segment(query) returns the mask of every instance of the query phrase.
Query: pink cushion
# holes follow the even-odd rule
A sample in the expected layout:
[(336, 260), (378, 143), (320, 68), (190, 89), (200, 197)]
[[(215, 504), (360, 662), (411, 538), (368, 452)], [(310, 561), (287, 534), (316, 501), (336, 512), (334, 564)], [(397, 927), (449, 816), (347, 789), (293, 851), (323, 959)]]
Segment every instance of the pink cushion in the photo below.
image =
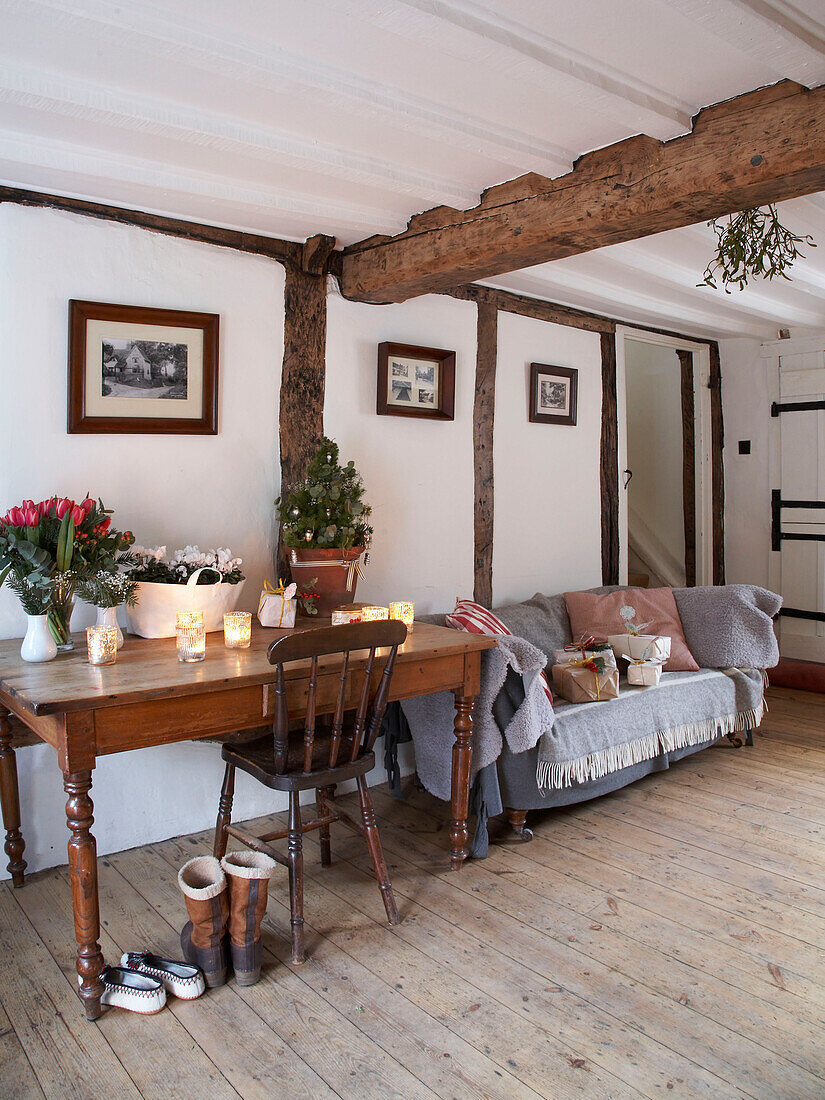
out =
[(628, 589), (606, 594), (571, 592), (564, 594), (573, 637), (586, 633), (604, 637), (627, 632), (625, 622), (620, 613), (621, 607), (630, 606), (636, 611), (634, 623), (649, 623), (641, 633), (669, 636), (671, 640), (671, 655), (664, 667), (664, 671), (696, 671), (699, 667), (688, 648), (673, 591), (669, 588), (652, 589)]
[[(513, 636), (511, 632), (498, 617), (481, 605), (471, 600), (457, 600), (455, 608), (452, 613), (445, 616), (445, 626), (476, 634), (491, 635), (499, 634)], [(552, 705), (553, 697), (545, 672), (541, 673), (545, 694)]]

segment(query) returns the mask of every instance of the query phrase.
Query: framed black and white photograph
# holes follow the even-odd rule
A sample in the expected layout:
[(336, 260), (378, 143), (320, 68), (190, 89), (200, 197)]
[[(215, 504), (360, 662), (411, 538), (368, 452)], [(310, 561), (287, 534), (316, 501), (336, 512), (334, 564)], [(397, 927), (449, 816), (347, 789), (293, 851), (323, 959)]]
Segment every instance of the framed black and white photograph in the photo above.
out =
[(577, 391), (578, 373), (576, 369), (534, 363), (530, 364), (530, 387), (529, 420), (534, 423), (549, 423), (573, 426), (577, 421)]
[(379, 345), (378, 360), (377, 414), (452, 420), (454, 416), (455, 372), (455, 352), (438, 349), (386, 342)]
[(68, 432), (73, 433), (168, 434), (217, 434), (218, 315), (71, 300), (69, 314)]

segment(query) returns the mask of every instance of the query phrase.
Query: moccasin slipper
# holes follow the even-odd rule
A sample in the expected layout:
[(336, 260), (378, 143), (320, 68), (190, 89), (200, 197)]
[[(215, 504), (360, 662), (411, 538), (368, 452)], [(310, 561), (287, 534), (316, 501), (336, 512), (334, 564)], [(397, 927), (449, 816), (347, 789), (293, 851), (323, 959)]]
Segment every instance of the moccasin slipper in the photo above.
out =
[[(115, 966), (104, 966), (101, 975), (104, 986), (104, 991), (101, 997), (101, 1004), (114, 1006), (142, 1014), (155, 1014), (165, 1006), (167, 997), (166, 990), (160, 981), (131, 969)], [(78, 974), (78, 985), (83, 981)]]
[(205, 991), (206, 985), (203, 970), (195, 965), (162, 957), (146, 952), (129, 952), (123, 954), (120, 961), (123, 967), (161, 982), (167, 992), (181, 999), (189, 1000), (196, 999)]

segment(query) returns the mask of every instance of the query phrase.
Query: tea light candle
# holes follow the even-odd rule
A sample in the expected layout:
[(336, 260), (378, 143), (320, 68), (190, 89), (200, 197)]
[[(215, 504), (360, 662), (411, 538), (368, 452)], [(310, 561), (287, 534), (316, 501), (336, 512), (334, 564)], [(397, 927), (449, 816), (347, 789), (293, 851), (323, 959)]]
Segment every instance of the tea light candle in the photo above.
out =
[(406, 601), (395, 601), (390, 603), (389, 608), (389, 618), (402, 621), (407, 627), (408, 633), (413, 630), (414, 618), (414, 603)]
[(176, 635), (178, 659), (182, 662), (187, 663), (202, 661), (205, 657), (206, 641), (206, 635), (203, 612), (196, 611), (192, 612), (177, 612), (176, 623)]
[(223, 614), (225, 648), (249, 648), (251, 644), (251, 634), (252, 616), (251, 612), (233, 612)]
[(95, 626), (87, 627), (87, 647), (88, 663), (97, 666), (115, 664), (117, 657), (117, 628), (108, 626)]
[(371, 621), (387, 620), (389, 617), (389, 609), (385, 607), (369, 605), (365, 605), (362, 609), (362, 621), (366, 622)]

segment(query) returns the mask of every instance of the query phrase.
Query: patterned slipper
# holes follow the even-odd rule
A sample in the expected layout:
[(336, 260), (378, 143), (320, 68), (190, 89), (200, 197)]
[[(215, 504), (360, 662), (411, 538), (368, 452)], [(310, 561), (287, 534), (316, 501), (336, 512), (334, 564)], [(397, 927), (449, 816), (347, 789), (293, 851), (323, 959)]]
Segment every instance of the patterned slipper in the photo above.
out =
[[(142, 1014), (156, 1014), (166, 1005), (166, 990), (160, 981), (130, 969), (114, 966), (104, 966), (101, 976), (104, 986), (104, 991), (101, 997), (101, 1004), (114, 1006)], [(78, 985), (83, 981), (78, 974)]]
[(162, 957), (146, 952), (129, 952), (123, 954), (120, 961), (122, 967), (160, 982), (168, 993), (185, 1000), (197, 999), (205, 990), (206, 986), (204, 974), (200, 967)]

